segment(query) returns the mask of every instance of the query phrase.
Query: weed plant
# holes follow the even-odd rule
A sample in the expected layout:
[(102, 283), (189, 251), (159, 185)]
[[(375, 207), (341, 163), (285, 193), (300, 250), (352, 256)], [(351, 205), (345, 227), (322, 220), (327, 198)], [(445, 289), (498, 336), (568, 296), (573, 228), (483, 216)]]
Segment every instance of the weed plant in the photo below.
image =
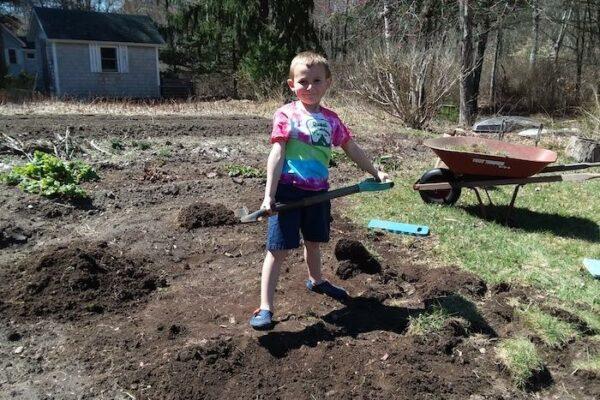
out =
[(0, 175), (0, 180), (8, 185), (17, 186), (24, 191), (28, 193), (38, 194), (47, 197), (87, 198), (86, 192), (78, 185), (82, 182), (91, 181), (99, 178), (95, 171), (88, 165), (80, 161), (64, 161), (50, 154), (38, 151), (35, 151), (31, 161), (21, 166), (14, 166), (10, 172)]

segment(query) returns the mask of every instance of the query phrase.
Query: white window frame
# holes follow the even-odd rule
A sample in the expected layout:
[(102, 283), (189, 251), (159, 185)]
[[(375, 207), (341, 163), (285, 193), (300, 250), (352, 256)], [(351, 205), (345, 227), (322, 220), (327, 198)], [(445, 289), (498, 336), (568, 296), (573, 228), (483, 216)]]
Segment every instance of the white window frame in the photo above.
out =
[[(90, 69), (92, 73), (129, 73), (128, 50), (128, 46), (119, 44), (89, 43), (90, 63)], [(101, 48), (114, 48), (116, 55), (116, 70), (102, 70), (102, 65)]]
[[(118, 46), (112, 45), (99, 45), (98, 48), (99, 53), (100, 57), (100, 72), (105, 73), (119, 73), (119, 51)], [(106, 48), (115, 49), (115, 70), (105, 70), (102, 66), (102, 49)]]

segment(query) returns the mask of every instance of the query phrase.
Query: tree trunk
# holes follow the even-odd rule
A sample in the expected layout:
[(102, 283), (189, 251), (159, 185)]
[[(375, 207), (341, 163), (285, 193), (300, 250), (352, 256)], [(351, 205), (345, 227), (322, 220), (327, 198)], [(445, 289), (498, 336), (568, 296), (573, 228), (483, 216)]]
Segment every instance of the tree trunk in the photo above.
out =
[(386, 51), (388, 56), (390, 55), (391, 44), (390, 43), (391, 39), (391, 35), (389, 19), (389, 7), (388, 0), (384, 0), (383, 3), (383, 8), (384, 30), (384, 42)]
[(494, 54), (491, 72), (490, 83), (490, 105), (493, 111), (496, 112), (496, 107), (497, 75), (498, 61), (500, 57), (501, 53), (502, 41), (502, 29), (503, 28), (499, 27), (496, 34), (495, 52)]
[(532, 47), (529, 60), (530, 68), (532, 71), (535, 66), (537, 61), (537, 56), (539, 48), (539, 29), (540, 17), (539, 0), (533, 0), (533, 11), (532, 15), (533, 19), (532, 30)]
[(459, 24), (461, 33), (460, 54), (460, 93), (459, 124), (462, 126), (471, 126), (473, 122), (475, 115), (473, 107), (473, 98), (474, 92), (472, 68), (473, 56), (472, 29), (472, 21), (471, 8), (469, 4), (469, 0), (459, 0)]
[(561, 26), (558, 35), (553, 44), (554, 62), (555, 66), (558, 63), (559, 54), (565, 34), (567, 24), (571, 17), (572, 11), (572, 6), (569, 6), (568, 10), (564, 11), (561, 20)]
[(581, 98), (581, 87), (583, 67), (583, 63), (585, 47), (585, 30), (582, 25), (581, 14), (578, 8), (575, 15), (576, 21), (576, 44), (575, 48), (576, 56), (576, 76), (575, 89), (576, 99), (578, 103)]
[(1, 28), (0, 29), (0, 87), (1, 89), (4, 85), (4, 78), (7, 73), (7, 68), (4, 55), (5, 53), (3, 36), (4, 34)]
[(477, 43), (475, 57), (473, 64), (473, 99), (472, 103), (473, 111), (473, 116), (477, 115), (478, 107), (478, 97), (484, 58), (490, 24), (489, 18), (485, 16), (477, 39)]

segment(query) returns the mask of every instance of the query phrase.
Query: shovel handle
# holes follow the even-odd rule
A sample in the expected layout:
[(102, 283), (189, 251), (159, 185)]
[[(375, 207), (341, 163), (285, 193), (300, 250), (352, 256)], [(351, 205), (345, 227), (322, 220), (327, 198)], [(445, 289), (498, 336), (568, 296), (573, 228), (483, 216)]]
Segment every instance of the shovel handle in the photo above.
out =
[[(385, 190), (393, 187), (393, 182), (378, 182), (372, 179), (370, 179), (357, 184), (329, 191), (312, 196), (304, 198), (298, 201), (289, 203), (276, 203), (273, 208), (273, 212), (277, 212), (291, 210), (305, 207), (326, 201), (334, 198), (341, 197), (361, 192), (362, 191), (376, 191)], [(267, 214), (266, 210), (260, 209), (241, 218), (241, 222), (254, 222)]]
[(304, 207), (316, 204), (335, 198), (357, 193), (360, 191), (358, 185), (354, 185), (345, 187), (330, 191), (320, 194), (313, 196), (307, 197), (295, 202), (289, 203), (276, 203), (274, 209), (275, 212), (290, 210)]

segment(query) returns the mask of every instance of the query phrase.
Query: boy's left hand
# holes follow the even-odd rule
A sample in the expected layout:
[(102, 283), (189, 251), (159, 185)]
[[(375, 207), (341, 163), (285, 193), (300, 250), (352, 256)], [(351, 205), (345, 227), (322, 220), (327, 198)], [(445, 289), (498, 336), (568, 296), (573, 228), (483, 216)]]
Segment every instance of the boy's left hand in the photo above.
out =
[(390, 182), (391, 180), (389, 176), (386, 172), (382, 171), (377, 171), (377, 179), (381, 182)]

